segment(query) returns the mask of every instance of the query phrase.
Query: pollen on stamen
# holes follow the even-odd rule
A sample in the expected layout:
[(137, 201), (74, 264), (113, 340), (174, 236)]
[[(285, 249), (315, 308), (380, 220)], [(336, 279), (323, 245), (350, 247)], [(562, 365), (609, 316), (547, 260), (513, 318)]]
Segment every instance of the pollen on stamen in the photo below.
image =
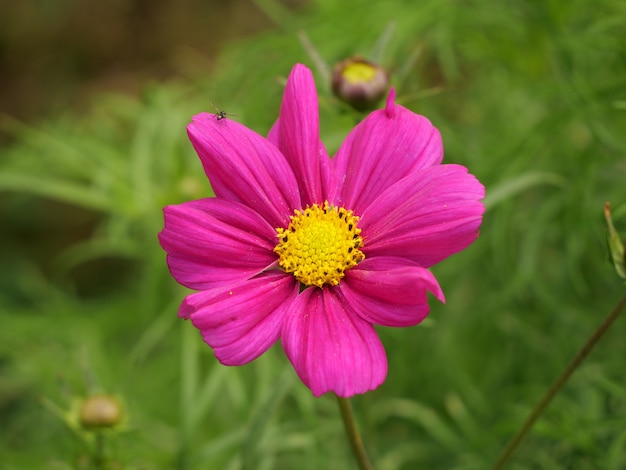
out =
[(285, 272), (293, 274), (298, 281), (306, 286), (338, 285), (347, 270), (353, 267), (366, 257), (360, 249), (364, 243), (357, 225), (359, 218), (353, 212), (342, 207), (333, 207), (327, 201), (322, 204), (314, 204), (302, 210), (295, 210), (288, 227), (276, 229), (278, 242), (274, 249), (279, 257), (279, 264)]

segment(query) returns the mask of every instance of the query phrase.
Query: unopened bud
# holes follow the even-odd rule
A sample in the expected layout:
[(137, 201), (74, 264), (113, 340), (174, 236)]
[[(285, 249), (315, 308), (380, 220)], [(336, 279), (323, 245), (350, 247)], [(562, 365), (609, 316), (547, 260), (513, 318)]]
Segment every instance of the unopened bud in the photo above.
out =
[(386, 94), (389, 86), (389, 77), (386, 71), (381, 67), (360, 57), (356, 56), (338, 63), (334, 68), (332, 74), (332, 87), (336, 96), (356, 109), (360, 111), (365, 111), (374, 108), (382, 97)]
[(122, 407), (118, 400), (111, 396), (107, 395), (93, 395), (85, 399), (81, 407), (79, 416), (81, 425), (85, 428), (91, 429), (102, 428), (109, 428), (115, 426), (122, 420), (123, 414)]

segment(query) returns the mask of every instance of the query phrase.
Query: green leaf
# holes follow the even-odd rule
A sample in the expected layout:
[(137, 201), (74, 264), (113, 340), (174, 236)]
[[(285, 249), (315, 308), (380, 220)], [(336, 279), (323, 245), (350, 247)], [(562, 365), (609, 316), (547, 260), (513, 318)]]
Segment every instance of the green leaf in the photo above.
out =
[(605, 216), (607, 223), (607, 241), (611, 259), (617, 273), (622, 279), (626, 279), (626, 273), (624, 251), (624, 245), (620, 237), (613, 224), (611, 214), (610, 203), (606, 202), (605, 205)]

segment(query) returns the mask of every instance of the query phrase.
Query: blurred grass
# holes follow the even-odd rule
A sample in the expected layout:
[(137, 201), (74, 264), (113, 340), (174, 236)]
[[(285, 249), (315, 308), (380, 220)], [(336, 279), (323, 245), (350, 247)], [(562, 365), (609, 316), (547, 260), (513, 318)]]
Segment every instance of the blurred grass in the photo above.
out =
[[(0, 366), (0, 455), (5, 468), (88, 468), (87, 447), (40, 404), (41, 396), (67, 408), (72, 398), (100, 389), (121, 395), (127, 404), (130, 428), (111, 439), (112, 462), (129, 469), (353, 468), (334, 400), (328, 397), (316, 400), (296, 378), (279, 347), (244, 368), (221, 368), (190, 325), (176, 319), (177, 304), (185, 293), (170, 279), (156, 236), (162, 225), (161, 207), (211, 194), (207, 182), (184, 132), (192, 114), (212, 110), (211, 100), (257, 132), (266, 133), (276, 116), (284, 79), (295, 61), (313, 66), (296, 37), (301, 29), (329, 64), (352, 54), (380, 54), (382, 64), (393, 71), (401, 103), (429, 117), (443, 134), (447, 162), (464, 164), (486, 184), (488, 209), (479, 240), (470, 248), (433, 268), (447, 296), (447, 305), (434, 304), (428, 324), (410, 329), (379, 329), (389, 356), (389, 374), (384, 386), (353, 401), (372, 457), (378, 469), (487, 469), (546, 388), (624, 291), (606, 258), (603, 202), (612, 201), (617, 229), (625, 233), (626, 182), (626, 57), (624, 49), (626, 9), (620, 0), (558, 2), (351, 1), (321, 0), (294, 14), (276, 2), (257, 1), (277, 23), (277, 30), (231, 44), (223, 50), (214, 75), (171, 84), (148, 84), (137, 98), (101, 94), (86, 114), (54, 116), (34, 128), (5, 117), (1, 126), (15, 137), (15, 144), (2, 149), (0, 169), (5, 254), (0, 282)], [(620, 469), (626, 467), (626, 387), (623, 376), (626, 327), (622, 318), (551, 406), (510, 465), (510, 469)], [(43, 230), (33, 242), (45, 243), (47, 226), (32, 226), (31, 211), (50, 199), (62, 203), (62, 210), (86, 219), (86, 233), (68, 246), (55, 246), (45, 266), (16, 255), (12, 247), (25, 230)], [(357, 118), (334, 100), (318, 75), (323, 140), (332, 154)], [(84, 276), (108, 260), (107, 269), (91, 279), (99, 289), (81, 288)], [(388, 38), (382, 52), (377, 41), (385, 31)]]

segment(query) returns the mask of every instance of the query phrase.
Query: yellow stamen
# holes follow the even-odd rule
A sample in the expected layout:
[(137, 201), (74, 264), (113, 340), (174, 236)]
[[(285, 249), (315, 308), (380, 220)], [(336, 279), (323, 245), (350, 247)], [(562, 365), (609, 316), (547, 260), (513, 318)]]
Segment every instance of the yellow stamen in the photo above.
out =
[(339, 207), (331, 207), (326, 200), (323, 205), (314, 204), (303, 210), (295, 210), (288, 228), (276, 228), (279, 241), (274, 249), (279, 257), (279, 264), (285, 272), (292, 273), (297, 280), (306, 286), (337, 285), (344, 276), (344, 272), (362, 261), (366, 257), (360, 249), (363, 244), (361, 229), (357, 228), (358, 217), (352, 211)]

